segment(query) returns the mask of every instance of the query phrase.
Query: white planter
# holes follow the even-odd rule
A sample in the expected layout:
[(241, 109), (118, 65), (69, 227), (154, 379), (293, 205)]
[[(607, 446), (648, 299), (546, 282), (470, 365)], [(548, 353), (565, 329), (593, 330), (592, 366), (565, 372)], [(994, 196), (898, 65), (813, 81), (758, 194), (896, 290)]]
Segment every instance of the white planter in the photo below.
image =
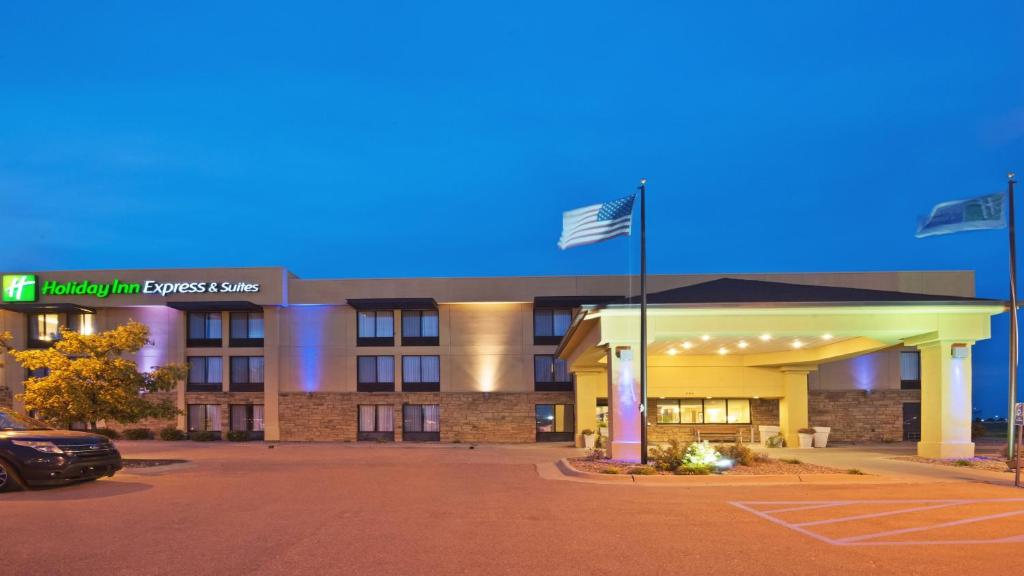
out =
[(831, 428), (829, 427), (818, 427), (814, 427), (815, 433), (813, 436), (813, 444), (815, 448), (826, 448)]
[(814, 434), (798, 433), (799, 443), (799, 448), (804, 449), (808, 449), (813, 447)]
[(596, 435), (592, 434), (583, 434), (584, 446), (587, 449), (594, 449), (596, 444)]
[(759, 425), (758, 428), (758, 433), (761, 446), (767, 446), (768, 439), (780, 433), (781, 428), (779, 426)]

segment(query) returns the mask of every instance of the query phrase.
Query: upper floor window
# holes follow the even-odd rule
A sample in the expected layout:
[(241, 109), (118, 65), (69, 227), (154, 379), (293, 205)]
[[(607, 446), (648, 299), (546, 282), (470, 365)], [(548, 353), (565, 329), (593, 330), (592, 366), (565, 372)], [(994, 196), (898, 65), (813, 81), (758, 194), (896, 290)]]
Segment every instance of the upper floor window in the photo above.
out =
[(567, 331), (572, 321), (572, 310), (568, 308), (534, 308), (534, 345), (547, 345), (558, 344)]
[(439, 344), (439, 323), (438, 310), (408, 310), (402, 312), (402, 346), (435, 346)]
[(901, 351), (900, 356), (900, 373), (901, 389), (921, 389), (920, 364), (920, 351)]
[(262, 347), (264, 340), (264, 317), (263, 312), (231, 312), (230, 317), (230, 345), (233, 347)]
[(394, 392), (394, 356), (357, 356), (357, 392)]
[(264, 357), (260, 356), (237, 356), (231, 357), (230, 374), (231, 379), (230, 388), (231, 392), (258, 392), (263, 391), (264, 383)]
[(49, 312), (45, 313), (28, 314), (28, 348), (47, 348), (60, 339), (60, 327), (83, 334), (90, 334), (94, 333), (93, 313), (64, 313)]
[(357, 346), (394, 346), (394, 313), (390, 310), (360, 310), (358, 313)]
[(220, 312), (189, 312), (187, 318), (187, 347), (222, 347), (222, 320)]
[(189, 370), (187, 386), (187, 391), (221, 391), (223, 382), (222, 359), (220, 356), (195, 356), (187, 358)]
[(556, 358), (552, 355), (535, 355), (534, 359), (535, 377), (535, 391), (573, 391), (573, 386), (572, 378), (566, 361)]
[(402, 373), (403, 391), (416, 392), (422, 392), (439, 391), (440, 377), (440, 369), (439, 356), (434, 355), (430, 356), (403, 356)]

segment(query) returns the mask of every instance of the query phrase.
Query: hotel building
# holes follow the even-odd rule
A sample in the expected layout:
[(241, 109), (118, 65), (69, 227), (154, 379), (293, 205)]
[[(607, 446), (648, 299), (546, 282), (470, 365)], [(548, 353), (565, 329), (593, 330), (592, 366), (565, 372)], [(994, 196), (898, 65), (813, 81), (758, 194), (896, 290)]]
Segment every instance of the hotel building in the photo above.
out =
[[(633, 458), (639, 451), (638, 308), (625, 294), (635, 294), (637, 282), (626, 276), (363, 279), (301, 279), (281, 268), (229, 268), (28, 272), (5, 275), (0, 330), (12, 332), (16, 349), (51, 346), (61, 326), (80, 331), (108, 330), (133, 319), (148, 325), (153, 343), (135, 358), (142, 369), (173, 363), (188, 365), (188, 378), (173, 392), (181, 412), (175, 421), (142, 423), (153, 428), (174, 424), (183, 430), (242, 431), (273, 441), (579, 442), (583, 428), (605, 432), (614, 457)], [(699, 275), (654, 275), (649, 278), (649, 406), (647, 424), (651, 441), (735, 436), (757, 441), (760, 426), (777, 426), (790, 443), (796, 443), (796, 430), (809, 426), (831, 426), (833, 442), (918, 440), (919, 454), (946, 457), (971, 455), (971, 345), (989, 337), (990, 317), (1005, 310), (1004, 302), (974, 298), (974, 273), (963, 271)], [(0, 373), (0, 403), (21, 408), (17, 399), (29, 374), (9, 357)]]

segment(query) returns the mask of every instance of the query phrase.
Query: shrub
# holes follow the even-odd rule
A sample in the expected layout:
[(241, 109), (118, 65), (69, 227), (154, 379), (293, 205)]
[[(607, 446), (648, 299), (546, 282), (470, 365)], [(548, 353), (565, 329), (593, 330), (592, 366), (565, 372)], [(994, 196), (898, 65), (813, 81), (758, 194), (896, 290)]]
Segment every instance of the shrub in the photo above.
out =
[(602, 460), (606, 458), (606, 453), (604, 449), (598, 448), (587, 451), (587, 454), (583, 457), (587, 460)]
[(673, 473), (679, 475), (708, 475), (712, 473), (714, 469), (714, 465), (706, 464), (685, 463), (674, 469)]
[(858, 469), (854, 468), (847, 470), (847, 473), (851, 475), (865, 475), (863, 474), (865, 473)]
[(154, 434), (153, 431), (147, 428), (130, 428), (124, 430), (123, 433), (124, 438), (128, 440), (150, 440), (154, 438)]
[(220, 438), (219, 433), (213, 431), (205, 430), (199, 430), (197, 431), (190, 432), (189, 437), (192, 440), (198, 442), (207, 442), (216, 440)]
[(615, 475), (621, 473), (621, 469), (615, 466), (610, 466), (601, 470), (601, 474), (608, 474)]
[(250, 438), (248, 432), (239, 430), (232, 430), (227, 433), (227, 440), (234, 442), (242, 442), (249, 441)]
[(786, 447), (786, 442), (784, 436), (781, 434), (776, 434), (776, 435), (769, 437), (767, 441), (767, 447), (772, 448), (777, 448)]
[(969, 467), (973, 466), (972, 461), (967, 459), (959, 459), (953, 462), (953, 466), (964, 467)]
[(683, 460), (683, 464), (687, 464), (705, 466), (713, 466), (722, 456), (712, 447), (708, 441), (697, 442), (692, 443), (686, 448)]
[(104, 427), (102, 428), (97, 428), (89, 431), (89, 432), (101, 435), (114, 440), (121, 438), (121, 434), (116, 430)]
[(657, 475), (657, 470), (653, 466), (647, 465), (642, 465), (640, 466), (636, 466), (629, 469), (627, 473), (634, 475)]
[(798, 465), (803, 463), (798, 459), (794, 458), (789, 458), (791, 459), (780, 459), (781, 462), (788, 464)]
[(173, 426), (169, 426), (159, 430), (159, 436), (161, 440), (168, 441), (180, 441), (185, 439), (186, 437), (185, 433)]
[(650, 450), (650, 457), (653, 462), (654, 466), (660, 470), (670, 471), (674, 470), (683, 464), (688, 446), (676, 439), (672, 439), (667, 446), (663, 447), (659, 446), (655, 447)]
[(731, 460), (737, 464), (745, 466), (753, 466), (756, 458), (756, 452), (742, 443), (737, 442), (736, 444), (720, 445), (716, 446), (716, 449), (722, 456)]
[(582, 430), (581, 434), (585, 436), (588, 435), (593, 435), (594, 433), (594, 431), (590, 429), (585, 429), (583, 430)]
[(812, 434), (812, 436), (815, 432), (816, 431), (812, 428), (800, 428), (798, 431), (799, 434)]
[(756, 463), (761, 464), (765, 464), (771, 462), (771, 458), (767, 453), (763, 452), (754, 452), (754, 459)]

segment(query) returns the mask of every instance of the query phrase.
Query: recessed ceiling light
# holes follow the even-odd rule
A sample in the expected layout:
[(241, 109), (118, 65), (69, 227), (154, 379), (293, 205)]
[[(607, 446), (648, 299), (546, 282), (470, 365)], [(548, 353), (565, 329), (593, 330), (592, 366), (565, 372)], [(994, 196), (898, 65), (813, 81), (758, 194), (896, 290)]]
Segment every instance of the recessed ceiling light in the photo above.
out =
[(792, 346), (799, 349), (800, 348), (804, 345), (803, 342), (798, 339), (792, 342)]
[(833, 338), (832, 334), (828, 333), (826, 333), (822, 335), (822, 339), (825, 340), (830, 340)]
[(710, 340), (710, 335), (705, 334), (700, 338), (705, 342)]
[(711, 396), (707, 396), (706, 399), (713, 399), (713, 397)]
[(764, 341), (768, 341), (771, 340), (771, 335), (767, 333), (765, 333), (759, 336), (760, 340)]
[(692, 348), (692, 343), (688, 341), (686, 341), (682, 343), (682, 346), (683, 348), (688, 350)]
[(759, 396), (754, 396), (751, 398), (755, 399), (759, 399)]
[(674, 348), (671, 348), (666, 352), (670, 355), (675, 355), (679, 352)]
[(717, 350), (720, 355), (724, 355), (728, 353), (728, 351), (725, 347), (721, 347)]
[(750, 345), (744, 340), (740, 340), (737, 344), (739, 348), (744, 349), (748, 347)]

